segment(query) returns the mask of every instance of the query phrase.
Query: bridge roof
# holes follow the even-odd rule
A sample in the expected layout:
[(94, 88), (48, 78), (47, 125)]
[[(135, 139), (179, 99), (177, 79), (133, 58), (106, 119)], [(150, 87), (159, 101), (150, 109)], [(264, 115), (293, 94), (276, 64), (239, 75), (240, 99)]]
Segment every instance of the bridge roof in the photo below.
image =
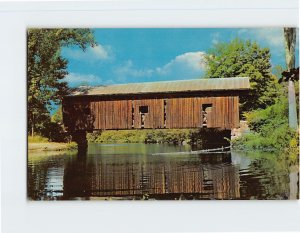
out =
[(122, 84), (110, 85), (106, 85), (94, 87), (84, 87), (79, 90), (75, 91), (72, 95), (111, 95), (134, 94), (166, 93), (186, 92), (203, 91), (219, 91), (242, 90), (249, 90), (250, 86), (249, 77), (235, 77), (233, 78), (221, 78), (201, 79), (187, 80), (165, 81), (156, 82), (134, 83)]

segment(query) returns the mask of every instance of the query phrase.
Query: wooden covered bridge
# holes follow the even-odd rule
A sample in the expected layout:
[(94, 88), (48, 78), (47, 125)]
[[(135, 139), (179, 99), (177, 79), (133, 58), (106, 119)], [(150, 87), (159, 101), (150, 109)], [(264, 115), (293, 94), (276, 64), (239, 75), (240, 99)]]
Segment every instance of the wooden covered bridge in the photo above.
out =
[(239, 96), (250, 89), (249, 77), (238, 77), (236, 78), (204, 79), (190, 80), (124, 84), (84, 88), (68, 96), (63, 99), (63, 119), (65, 127), (71, 134), (74, 140), (83, 148), (87, 146), (86, 137), (87, 132), (110, 129), (116, 130), (129, 129), (164, 129), (187, 128), (217, 128), (226, 130), (230, 130), (239, 126)]

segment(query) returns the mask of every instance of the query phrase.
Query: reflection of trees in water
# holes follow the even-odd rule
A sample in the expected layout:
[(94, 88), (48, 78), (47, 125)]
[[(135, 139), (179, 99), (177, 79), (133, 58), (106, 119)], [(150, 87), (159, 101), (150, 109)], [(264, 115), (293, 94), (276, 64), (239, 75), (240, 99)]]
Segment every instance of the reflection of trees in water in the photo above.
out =
[(43, 196), (44, 191), (45, 187), (45, 184), (47, 176), (47, 167), (49, 166), (36, 165), (38, 166), (32, 165), (27, 167), (27, 195), (29, 199), (34, 199), (34, 200), (38, 199)]
[(29, 199), (37, 200), (42, 199), (59, 199), (63, 194), (64, 165), (65, 159), (66, 161), (67, 155), (65, 154), (57, 155), (49, 158), (46, 154), (43, 156), (33, 155), (28, 159), (27, 174), (27, 195)]
[(289, 197), (290, 184), (289, 175), (289, 166), (286, 160), (274, 154), (266, 155), (262, 158), (254, 154), (249, 154), (254, 158), (249, 165), (247, 169), (240, 171), (240, 178), (241, 186), (240, 190), (242, 199), (288, 199)]
[(178, 198), (182, 195), (187, 198), (234, 199), (239, 198), (239, 183), (238, 168), (230, 164), (230, 155), (206, 156), (201, 156), (194, 158), (190, 161), (188, 157), (183, 159), (179, 158), (175, 159), (163, 157), (139, 156), (118, 156), (118, 160), (112, 156), (89, 156), (87, 160), (69, 161), (65, 170), (64, 185), (64, 198), (76, 197), (108, 197), (112, 196), (119, 197), (138, 198), (145, 196), (161, 199), (169, 199)]

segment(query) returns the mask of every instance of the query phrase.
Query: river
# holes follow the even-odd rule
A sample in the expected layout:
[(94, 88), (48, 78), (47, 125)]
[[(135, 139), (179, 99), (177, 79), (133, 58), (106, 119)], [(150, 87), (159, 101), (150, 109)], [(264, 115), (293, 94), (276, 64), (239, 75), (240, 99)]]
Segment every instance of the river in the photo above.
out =
[[(196, 155), (171, 153), (182, 151), (191, 151), (190, 146), (175, 146), (163, 144), (89, 144), (88, 153), (84, 155), (80, 155), (75, 152), (32, 152), (28, 153), (27, 195), (29, 200), (158, 200), (191, 200), (210, 199), (215, 200), (240, 199), (244, 200), (255, 199), (298, 199), (298, 166), (290, 167), (285, 159), (281, 159), (279, 155), (268, 153), (258, 153), (232, 152), (228, 154), (218, 154)], [(167, 155), (152, 155), (156, 153), (164, 152), (172, 152)]]

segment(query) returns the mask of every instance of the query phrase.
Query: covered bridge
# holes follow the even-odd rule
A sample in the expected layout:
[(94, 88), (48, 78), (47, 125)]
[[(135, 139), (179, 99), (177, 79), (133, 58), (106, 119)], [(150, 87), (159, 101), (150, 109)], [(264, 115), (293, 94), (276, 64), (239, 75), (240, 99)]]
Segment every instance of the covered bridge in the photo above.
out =
[(244, 92), (250, 89), (249, 77), (238, 77), (236, 78), (204, 79), (139, 83), (122, 84), (87, 88), (77, 91), (63, 99), (63, 120), (67, 130), (73, 135), (74, 139), (78, 138), (85, 138), (85, 134), (90, 131), (112, 129), (116, 130), (129, 129), (159, 129), (190, 128), (208, 128), (231, 129), (239, 126), (239, 96)]

